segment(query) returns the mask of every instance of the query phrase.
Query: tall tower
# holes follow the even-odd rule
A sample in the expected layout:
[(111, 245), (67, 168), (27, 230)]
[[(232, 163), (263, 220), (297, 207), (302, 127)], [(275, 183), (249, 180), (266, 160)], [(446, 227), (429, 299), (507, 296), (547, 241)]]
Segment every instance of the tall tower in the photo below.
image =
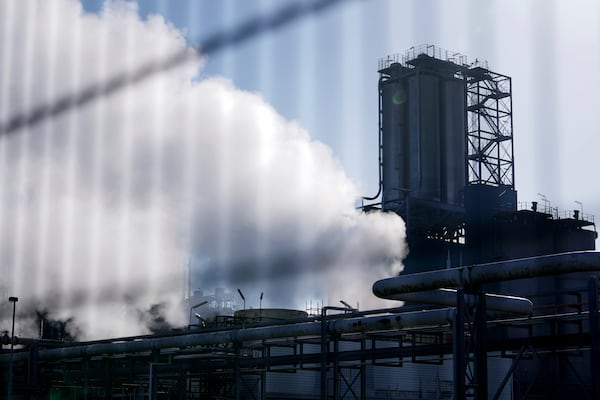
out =
[(539, 209), (534, 202), (530, 208), (518, 209), (514, 167), (512, 108), (512, 82), (510, 77), (489, 70), (485, 61), (467, 62), (467, 56), (425, 45), (409, 49), (406, 53), (389, 56), (379, 61), (379, 120), (381, 209), (399, 214), (406, 222), (409, 255), (405, 262), (405, 271), (409, 273), (455, 266), (568, 251), (593, 249), (596, 235), (593, 219), (576, 211), (559, 214), (557, 210)]
[(466, 176), (465, 165), (465, 84), (461, 72), (466, 68), (451, 61), (440, 59), (413, 49), (413, 53), (404, 56), (400, 63), (394, 57), (381, 61), (379, 88), (380, 98), (380, 132), (382, 144), (382, 181), (383, 187), (382, 200), (384, 209), (398, 212), (407, 219), (422, 218), (421, 214), (412, 214), (422, 208), (436, 209), (443, 208), (451, 212), (462, 213), (463, 197)]
[(468, 65), (466, 56), (446, 51), (434, 46), (422, 46), (410, 49), (405, 54), (389, 56), (379, 62), (380, 164), (383, 210), (397, 212), (406, 222), (410, 253), (405, 266), (414, 272), (428, 267), (435, 268), (443, 267), (448, 263), (456, 265), (461, 262), (465, 236), (465, 187), (470, 176), (467, 168), (472, 166), (466, 162), (469, 148), (466, 135), (468, 124), (468, 73), (473, 66)]
[(466, 129), (467, 149), (466, 161), (467, 165), (467, 185), (465, 189), (466, 224), (466, 241), (469, 245), (470, 262), (481, 262), (495, 255), (496, 242), (490, 239), (495, 237), (496, 226), (490, 222), (500, 213), (515, 213), (517, 209), (517, 196), (514, 180), (512, 105), (512, 82), (510, 77), (494, 72), (480, 65), (474, 65), (465, 71), (467, 125)]
[[(381, 209), (399, 214), (406, 222), (409, 251), (403, 274), (428, 270), (583, 250), (594, 250), (597, 236), (593, 216), (585, 215), (580, 209), (560, 212), (555, 208), (541, 207), (535, 202), (520, 208), (515, 187), (513, 152), (512, 85), (510, 77), (491, 71), (484, 62), (469, 63), (465, 56), (432, 46), (410, 48), (405, 54), (390, 56), (380, 61), (379, 97), (380, 181)], [(518, 280), (485, 285), (482, 290), (528, 297), (537, 305), (534, 317), (549, 313), (571, 313), (573, 305), (581, 307), (581, 299), (585, 298), (589, 273), (575, 275)], [(575, 393), (571, 390), (587, 372), (589, 363), (583, 360), (569, 371), (562, 368), (562, 359), (556, 355), (551, 367), (532, 380), (530, 373), (534, 361), (520, 362), (512, 374), (514, 379), (540, 398), (563, 396), (586, 397), (583, 392)], [(552, 325), (552, 334), (582, 335), (581, 327), (570, 324)]]

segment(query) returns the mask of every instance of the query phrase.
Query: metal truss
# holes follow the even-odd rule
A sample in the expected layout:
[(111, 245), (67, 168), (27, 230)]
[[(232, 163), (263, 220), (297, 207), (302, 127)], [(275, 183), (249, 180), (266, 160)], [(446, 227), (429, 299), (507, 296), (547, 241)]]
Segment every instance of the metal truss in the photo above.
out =
[(484, 184), (496, 186), (508, 186), (514, 190), (514, 166), (512, 108), (512, 86), (510, 77), (493, 72), (481, 67), (475, 67), (465, 71), (467, 95), (466, 101), (467, 117), (467, 178), (469, 184)]

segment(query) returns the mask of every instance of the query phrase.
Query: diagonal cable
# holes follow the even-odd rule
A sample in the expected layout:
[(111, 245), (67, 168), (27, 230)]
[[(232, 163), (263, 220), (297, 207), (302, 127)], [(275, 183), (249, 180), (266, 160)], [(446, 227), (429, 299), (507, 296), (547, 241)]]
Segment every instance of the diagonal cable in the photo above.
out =
[(159, 73), (164, 72), (197, 58), (198, 54), (209, 55), (217, 52), (227, 47), (238, 45), (268, 31), (274, 31), (305, 16), (312, 14), (317, 14), (337, 4), (349, 0), (318, 0), (304, 1), (300, 0), (284, 7), (270, 15), (257, 17), (249, 20), (230, 31), (220, 32), (210, 36), (191, 49), (189, 47), (170, 56), (159, 62), (153, 62), (143, 65), (132, 72), (116, 75), (104, 82), (91, 85), (76, 93), (63, 96), (54, 101), (36, 107), (29, 112), (15, 115), (0, 125), (0, 135), (5, 135), (13, 133), (25, 127), (32, 126), (48, 118), (57, 116), (69, 110), (80, 107), (98, 98), (109, 95), (127, 87), (133, 85)]

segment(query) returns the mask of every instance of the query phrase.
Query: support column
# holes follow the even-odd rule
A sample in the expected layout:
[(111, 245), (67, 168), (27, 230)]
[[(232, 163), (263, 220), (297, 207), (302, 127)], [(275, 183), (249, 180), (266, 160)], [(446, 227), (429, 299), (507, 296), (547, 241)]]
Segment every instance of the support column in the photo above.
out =
[(366, 400), (367, 385), (366, 370), (366, 360), (364, 355), (366, 350), (366, 343), (365, 339), (361, 339), (361, 352), (360, 377), (360, 400)]
[(262, 400), (266, 399), (265, 398), (266, 392), (266, 379), (267, 375), (266, 371), (262, 371), (261, 373), (260, 394), (259, 399)]
[(453, 325), (453, 341), (454, 363), (454, 400), (464, 400), (466, 391), (465, 380), (466, 362), (464, 334), (465, 314), (464, 290), (462, 288), (457, 290), (457, 304), (454, 317)]
[(83, 366), (83, 375), (84, 373), (83, 380), (84, 380), (83, 385), (83, 392), (84, 400), (88, 400), (89, 384), (89, 357), (85, 356), (87, 357), (84, 357)]
[(235, 400), (240, 400), (241, 396), (241, 377), (240, 354), (240, 346), (236, 344), (235, 351), (234, 382)]
[(487, 360), (486, 327), (486, 306), (485, 293), (480, 290), (477, 294), (477, 302), (474, 321), (474, 344), (476, 368), (475, 372), (476, 388), (476, 398), (482, 400), (488, 399), (488, 382)]
[(160, 358), (160, 351), (157, 349), (152, 349), (151, 360), (149, 364), (149, 374), (148, 395), (148, 399), (151, 400), (155, 398), (156, 394), (156, 387), (157, 387), (156, 383), (157, 379), (155, 377), (155, 367), (159, 364)]
[(321, 315), (321, 338), (320, 361), (320, 396), (321, 400), (326, 400), (328, 395), (327, 390), (327, 352), (328, 354), (327, 333), (326, 310), (324, 306)]
[(28, 377), (27, 381), (30, 393), (36, 393), (33, 398), (37, 397), (37, 393), (39, 389), (39, 352), (39, 347), (37, 343), (35, 343), (29, 348), (28, 369)]
[(590, 362), (591, 390), (594, 399), (600, 398), (600, 376), (600, 342), (599, 333), (600, 335), (598, 312), (598, 290), (600, 286), (600, 281), (597, 275), (590, 277), (588, 287), (589, 291), (588, 295), (589, 309), (590, 349)]
[(339, 349), (339, 335), (334, 333), (333, 342), (334, 346), (333, 355), (333, 399), (338, 400), (340, 396), (339, 397), (340, 383), (340, 377), (341, 371), (339, 367), (339, 361), (338, 357)]

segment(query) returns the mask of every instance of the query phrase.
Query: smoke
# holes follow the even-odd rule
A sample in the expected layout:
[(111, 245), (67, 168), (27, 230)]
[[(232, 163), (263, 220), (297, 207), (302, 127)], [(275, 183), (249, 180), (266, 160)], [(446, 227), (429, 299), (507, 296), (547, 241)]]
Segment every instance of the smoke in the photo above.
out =
[(40, 338), (67, 341), (76, 341), (80, 334), (80, 330), (73, 318), (68, 318), (64, 320), (53, 319), (48, 310), (36, 310), (35, 325), (32, 329), (39, 329)]
[[(45, 122), (0, 139), (0, 259), (6, 294), (18, 296), (17, 312), (24, 320), (35, 309), (51, 310), (56, 319), (75, 321), (83, 339), (136, 334), (186, 325), (187, 312), (182, 306), (188, 257), (194, 259), (194, 282), (208, 290), (218, 286), (242, 288), (251, 307), (258, 302), (258, 293), (265, 292), (264, 307), (302, 307), (308, 299), (322, 299), (327, 303), (360, 302), (361, 308), (379, 305), (369, 289), (375, 279), (399, 273), (405, 252), (403, 223), (398, 216), (357, 212), (354, 205), (360, 194), (328, 147), (311, 139), (299, 124), (285, 120), (256, 93), (241, 92), (224, 78), (196, 79), (202, 60), (195, 61)], [(39, 1), (5, 1), (0, 7), (0, 20), (8, 22), (0, 28), (0, 119), (5, 122), (11, 115), (108, 77), (133, 70), (135, 66), (186, 49), (183, 35), (157, 15), (141, 20), (133, 3), (108, 2), (100, 15), (84, 14), (76, 0)], [(10, 310), (4, 309), (1, 317), (7, 318)]]
[(165, 313), (166, 306), (162, 303), (158, 304), (154, 304), (145, 312), (139, 313), (139, 321), (144, 322), (148, 330), (153, 333), (167, 332), (174, 328), (169, 324), (168, 319)]

